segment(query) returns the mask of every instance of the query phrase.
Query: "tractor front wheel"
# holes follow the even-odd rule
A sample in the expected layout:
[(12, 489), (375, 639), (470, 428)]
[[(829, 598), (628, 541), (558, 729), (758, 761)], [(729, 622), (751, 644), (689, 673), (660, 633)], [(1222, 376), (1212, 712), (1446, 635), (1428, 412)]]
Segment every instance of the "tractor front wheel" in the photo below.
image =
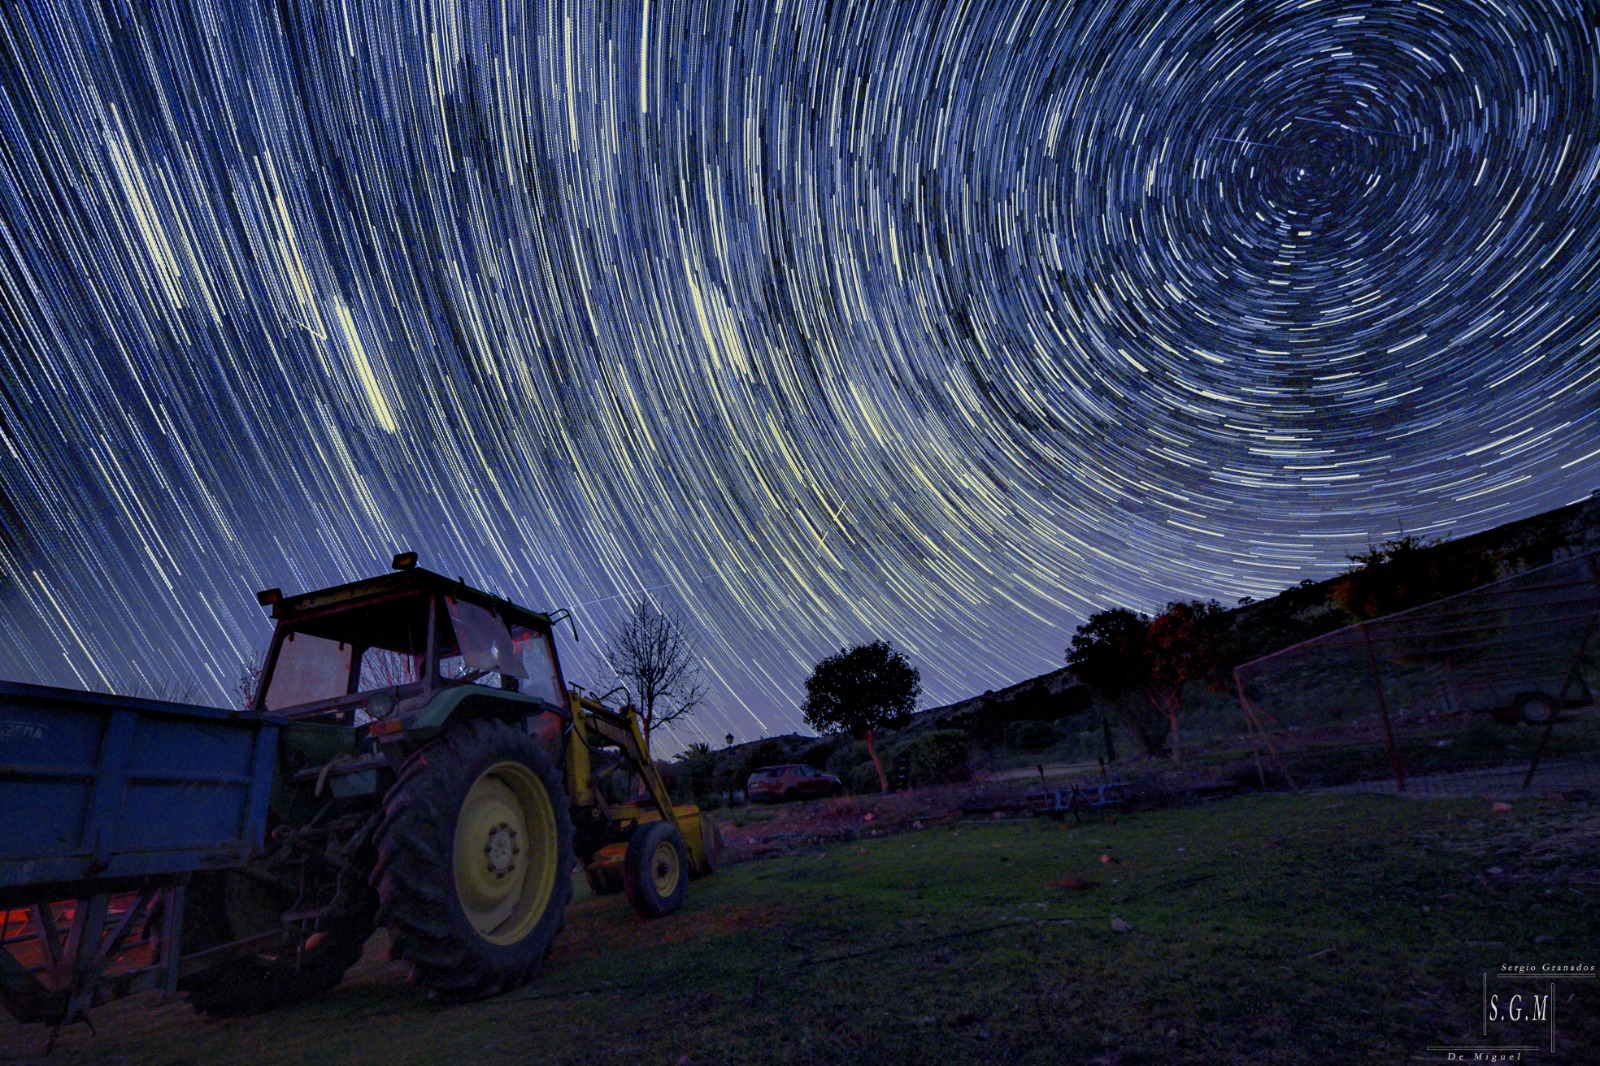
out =
[(388, 926), (396, 954), (411, 964), (416, 978), (442, 999), (467, 1000), (493, 995), (524, 983), (538, 970), (558, 935), (572, 890), (573, 833), (561, 777), (541, 747), (528, 735), (502, 722), (481, 720), (460, 725), (440, 743), (412, 757), (386, 800), (373, 879), (380, 903), (379, 918)]
[(640, 824), (629, 841), (623, 864), (624, 887), (630, 903), (641, 916), (652, 919), (662, 917), (678, 909), (684, 899), (690, 866), (687, 848), (682, 835), (676, 827), (664, 820)]

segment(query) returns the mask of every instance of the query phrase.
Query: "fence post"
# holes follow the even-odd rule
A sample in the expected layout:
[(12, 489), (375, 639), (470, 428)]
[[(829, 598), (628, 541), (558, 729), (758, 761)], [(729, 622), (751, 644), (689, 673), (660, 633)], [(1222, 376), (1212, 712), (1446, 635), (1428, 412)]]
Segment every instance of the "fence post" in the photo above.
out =
[[(1522, 784), (1522, 790), (1527, 792), (1538, 769), (1560, 711), (1564, 707), (1574, 679), (1582, 680), (1580, 664), (1600, 622), (1600, 604), (1597, 604), (1595, 613), (1590, 619), (1583, 638), (1578, 647), (1574, 663), (1565, 680), (1557, 700), (1557, 710), (1546, 724), (1537, 744)], [(1600, 592), (1600, 564), (1595, 553), (1590, 553), (1587, 558), (1588, 566), (1598, 594)]]
[(1403, 792), (1405, 788), (1403, 771), (1393, 735), (1389, 711), (1373, 649), (1369, 626), (1363, 622), (1360, 626), (1365, 645), (1371, 676), (1381, 715), (1393, 772), (1397, 786), (1397, 791)]
[(1265, 743), (1275, 765), (1284, 776), (1291, 791), (1298, 791), (1298, 786), (1267, 735), (1254, 706), (1245, 695), (1243, 683), (1236, 667), (1234, 673), (1236, 688), (1241, 706), (1251, 727), (1252, 750), (1262, 787), (1264, 792), (1268, 788), (1256, 740), (1257, 736)]
[(1234, 675), (1237, 691), (1241, 706), (1244, 710), (1251, 728), (1252, 751), (1262, 790), (1267, 792), (1267, 784), (1259, 752), (1259, 746), (1256, 741), (1256, 734), (1259, 730), (1259, 725), (1251, 711), (1250, 705), (1244, 694), (1243, 684), (1235, 668)]

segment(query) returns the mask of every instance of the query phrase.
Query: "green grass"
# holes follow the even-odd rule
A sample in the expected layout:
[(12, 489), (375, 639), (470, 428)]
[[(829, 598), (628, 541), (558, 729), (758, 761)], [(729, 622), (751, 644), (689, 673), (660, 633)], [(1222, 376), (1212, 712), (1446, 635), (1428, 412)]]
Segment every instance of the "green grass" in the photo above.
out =
[[(1435, 773), (1503, 768), (1526, 769), (1544, 737), (1542, 728), (1494, 722), (1485, 717), (1477, 717), (1464, 729), (1457, 718), (1424, 724), (1410, 724), (1396, 731), (1396, 750), (1408, 778)], [(1326, 740), (1297, 748), (1284, 748), (1280, 753), (1300, 787), (1322, 787), (1387, 777), (1392, 763), (1382, 734), (1373, 732), (1358, 743), (1347, 738)], [(1591, 760), (1600, 758), (1600, 717), (1576, 717), (1559, 720), (1543, 750), (1541, 760), (1545, 766), (1574, 756)]]
[[(197, 1019), (185, 1005), (141, 997), (96, 1010), (97, 1036), (81, 1026), (67, 1031), (48, 1063), (532, 1063), (966, 1063), (1241, 1064), (1428, 1061), (1426, 1046), (1476, 1041), (1481, 974), (1508, 962), (1593, 962), (1597, 812), (1566, 804), (1521, 803), (1511, 814), (1491, 814), (1487, 802), (1257, 796), (1205, 807), (1138, 814), (1076, 828), (1038, 821), (962, 825), (838, 845), (813, 855), (741, 864), (695, 884), (681, 913), (651, 924), (635, 919), (620, 896), (580, 900), (569, 909), (567, 929), (536, 985), (491, 1001), (449, 1008), (431, 1003), (374, 944), (350, 981), (314, 1004), (227, 1023)], [(1558, 1054), (1523, 1061), (1580, 1063), (1600, 1044), (1600, 989), (1575, 981), (1557, 1019)], [(1, 1022), (0, 1062), (29, 1061), (39, 1035)], [(1059, 887), (1065, 877), (1095, 882), (1085, 891)], [(1133, 928), (1114, 933), (1114, 916)]]

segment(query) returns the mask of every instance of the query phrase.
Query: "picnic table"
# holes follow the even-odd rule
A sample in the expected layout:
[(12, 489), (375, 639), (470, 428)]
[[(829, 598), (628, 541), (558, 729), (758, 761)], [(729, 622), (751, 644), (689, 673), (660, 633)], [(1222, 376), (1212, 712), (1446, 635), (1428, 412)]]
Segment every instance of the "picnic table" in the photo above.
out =
[(1126, 805), (1132, 797), (1132, 784), (1117, 777), (1095, 784), (1079, 783), (1056, 789), (1046, 789), (1028, 794), (1027, 798), (1035, 812), (1061, 821), (1070, 813), (1077, 824), (1081, 824), (1084, 812), (1103, 812)]

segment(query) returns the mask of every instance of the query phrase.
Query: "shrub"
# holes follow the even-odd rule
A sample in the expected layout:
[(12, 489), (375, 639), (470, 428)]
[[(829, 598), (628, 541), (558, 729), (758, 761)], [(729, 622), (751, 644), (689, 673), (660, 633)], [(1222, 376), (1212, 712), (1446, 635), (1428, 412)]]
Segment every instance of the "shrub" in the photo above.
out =
[(838, 777), (848, 785), (851, 780), (851, 776), (858, 767), (864, 764), (870, 766), (870, 757), (865, 744), (859, 741), (846, 740), (837, 746), (827, 759), (824, 769)]
[(964, 730), (934, 730), (916, 737), (909, 746), (911, 780), (917, 784), (963, 780), (971, 774), (968, 763), (969, 747), (969, 736)]
[(802, 751), (794, 760), (820, 770), (828, 770), (834, 754), (848, 739), (840, 736), (836, 736), (822, 739)]
[(880, 792), (880, 785), (877, 773), (870, 760), (867, 759), (850, 771), (848, 776), (843, 779), (850, 792), (856, 794), (875, 794)]
[(749, 748), (744, 758), (741, 777), (747, 777), (751, 771), (763, 767), (788, 762), (782, 745), (773, 739), (764, 739)]
[(1058, 736), (1056, 729), (1047, 722), (1035, 720), (1021, 720), (1009, 724), (1005, 729), (1004, 737), (1006, 746), (1014, 750), (1030, 752), (1042, 751), (1056, 743)]

